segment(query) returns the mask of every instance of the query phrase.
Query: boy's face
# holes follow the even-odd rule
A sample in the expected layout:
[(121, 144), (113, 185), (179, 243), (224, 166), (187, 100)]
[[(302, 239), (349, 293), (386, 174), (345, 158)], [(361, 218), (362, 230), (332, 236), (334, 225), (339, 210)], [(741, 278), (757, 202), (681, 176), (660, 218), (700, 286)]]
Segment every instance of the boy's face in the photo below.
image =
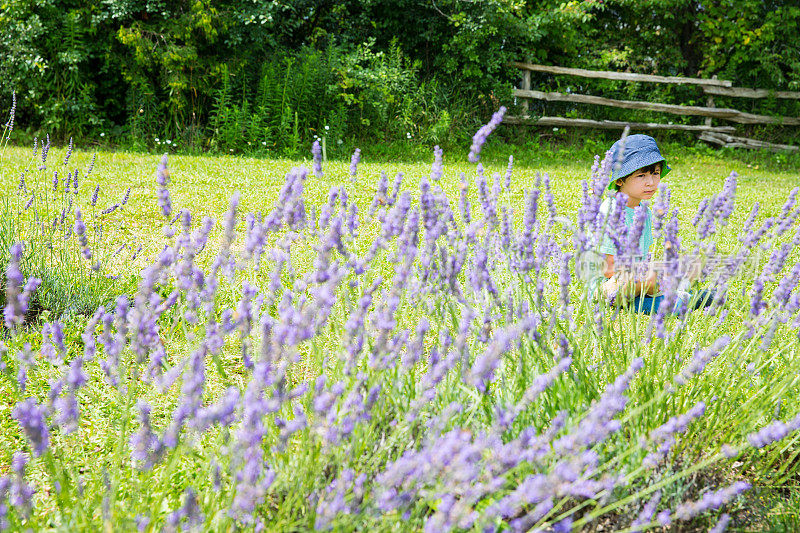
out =
[(661, 163), (657, 163), (651, 173), (645, 168), (638, 169), (628, 176), (620, 186), (619, 190), (624, 193), (631, 199), (635, 201), (648, 200), (654, 195), (658, 188), (660, 182), (662, 166)]

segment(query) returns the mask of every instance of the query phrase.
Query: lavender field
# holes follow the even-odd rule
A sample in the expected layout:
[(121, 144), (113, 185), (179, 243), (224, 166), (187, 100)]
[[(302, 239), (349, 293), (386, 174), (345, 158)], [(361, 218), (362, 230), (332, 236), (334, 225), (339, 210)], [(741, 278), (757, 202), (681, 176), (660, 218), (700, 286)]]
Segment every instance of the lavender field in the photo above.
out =
[[(727, 259), (726, 268), (708, 271), (704, 283), (727, 295), (706, 310), (680, 315), (639, 315), (588, 297), (580, 266), (609, 223), (619, 244), (638, 241), (636, 230), (607, 222), (598, 208), (613, 161), (566, 161), (554, 171), (480, 161), (489, 126), (477, 134), (468, 158), (446, 164), (438, 147), (427, 164), (370, 165), (368, 148), (348, 162), (323, 162), (319, 146), (310, 147), (307, 161), (261, 162), (236, 158), (200, 158), (91, 153), (37, 146), (2, 148), (4, 319), (0, 372), (0, 529), (31, 530), (508, 531), (795, 529), (800, 523), (796, 515), (800, 414), (798, 404), (800, 278), (797, 174), (773, 172), (768, 189), (744, 168), (739, 179), (720, 161), (674, 157), (673, 172), (653, 202), (655, 239), (669, 265), (685, 252)], [(678, 268), (665, 270), (662, 283), (669, 299), (682, 283)]]

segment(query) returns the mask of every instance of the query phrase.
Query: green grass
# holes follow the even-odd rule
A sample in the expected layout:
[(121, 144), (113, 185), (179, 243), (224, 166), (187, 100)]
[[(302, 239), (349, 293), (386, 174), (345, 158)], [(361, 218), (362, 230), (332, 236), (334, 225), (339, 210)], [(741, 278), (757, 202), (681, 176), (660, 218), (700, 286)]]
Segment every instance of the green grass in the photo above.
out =
[[(681, 226), (685, 231), (701, 199), (719, 192), (726, 177), (733, 171), (739, 174), (736, 209), (731, 225), (741, 225), (754, 201), (761, 204), (763, 217), (777, 215), (791, 189), (798, 186), (799, 163), (794, 169), (771, 161), (762, 153), (760, 163), (747, 162), (759, 157), (747, 151), (697, 152), (696, 148), (679, 150), (672, 146), (663, 150), (672, 171), (665, 181), (671, 189), (674, 204), (681, 211)], [(197, 220), (206, 215), (218, 218), (227, 207), (228, 198), (237, 190), (242, 191), (242, 211), (264, 211), (271, 208), (286, 174), (292, 167), (303, 164), (310, 168), (310, 154), (304, 161), (259, 159), (233, 156), (170, 156), (171, 184), (170, 189), (175, 207), (189, 209)], [(159, 157), (153, 154), (99, 152), (90, 183), (84, 181), (81, 195), (85, 199), (92, 195), (94, 183), (102, 186), (99, 207), (117, 201), (128, 187), (132, 188), (130, 206), (112, 235), (118, 240), (141, 239), (150, 242), (160, 227), (163, 218), (157, 213), (155, 172)], [(515, 157), (511, 204), (518, 212), (522, 208), (523, 190), (533, 186), (536, 172), (549, 173), (559, 212), (573, 216), (580, 204), (581, 181), (589, 177), (594, 155), (587, 148), (567, 147), (556, 149), (549, 147), (501, 145), (489, 149), (482, 162), (487, 176), (505, 172), (509, 154)], [(373, 162), (370, 148), (365, 146), (359, 172), (359, 185), (347, 191), (361, 206), (368, 205), (381, 171), (387, 171), (391, 180), (398, 171), (404, 174), (403, 190), (417, 191), (420, 176), (430, 174), (431, 153), (427, 162), (421, 161), (420, 149), (416, 147), (409, 161), (397, 147), (387, 152), (385, 148), (377, 147), (379, 161)], [(309, 178), (305, 195), (311, 203), (323, 204), (330, 187), (348, 183), (349, 160), (327, 162), (323, 179)], [(2, 186), (7, 196), (16, 189), (19, 174), (30, 159), (30, 148), (8, 147), (2, 163)], [(474, 175), (474, 166), (467, 163), (464, 154), (444, 154), (446, 180), (442, 185), (450, 198), (457, 198), (459, 173), (464, 171), (470, 180)], [(75, 150), (69, 167), (86, 168), (93, 154)], [(52, 149), (50, 160), (56, 162), (64, 158), (64, 149)]]
[[(733, 297), (728, 318), (718, 326), (715, 317), (694, 316), (682, 336), (667, 343), (642, 344), (646, 322), (641, 316), (623, 314), (606, 324), (609, 334), (599, 338), (589, 333), (592, 310), (576, 303), (575, 315), (584, 320), (574, 331), (548, 332), (546, 340), (554, 349), (559, 332), (570, 338), (575, 353), (574, 380), (559, 381), (537, 407), (522, 415), (517, 425), (542, 427), (560, 409), (577, 415), (638, 355), (646, 361), (633, 389), (634, 406), (621, 417), (627, 430), (612, 439), (611, 449), (629, 450), (615, 460), (635, 464), (641, 455), (626, 442), (687, 409), (697, 400), (719, 395), (719, 402), (710, 402), (708, 415), (681, 439), (677, 454), (688, 466), (709, 461), (722, 442), (740, 442), (744, 434), (767, 423), (778, 399), (794, 414), (797, 397), (792, 351), (799, 345), (790, 326), (781, 327), (772, 350), (763, 354), (742, 337), (695, 383), (673, 394), (663, 395), (663, 383), (676, 373), (696, 345), (705, 346), (724, 333), (739, 336), (746, 313), (747, 298)], [(143, 473), (129, 466), (119, 438), (133, 424), (131, 399), (140, 394), (152, 403), (155, 424), (163, 428), (181, 390), (176, 384), (164, 396), (151, 387), (133, 384), (125, 396), (105, 384), (100, 370), (93, 364), (91, 385), (81, 390), (82, 419), (77, 436), (54, 436), (54, 445), (76, 470), (83, 469), (83, 482), (91, 489), (89, 518), (73, 516), (74, 523), (102, 524), (103, 470), (112, 471), (112, 483), (121, 485), (110, 511), (116, 525), (130, 529), (133, 514), (162, 501), (165, 509), (175, 508), (184, 485), (207, 486), (211, 476), (209, 460), (226, 441), (225, 432), (211, 432), (186, 455)], [(315, 476), (321, 468), (335, 472), (344, 464), (370, 472), (397, 457), (422, 426), (386, 430), (390, 419), (407, 409), (421, 375), (412, 371), (405, 375), (373, 377), (394, 388), (385, 394), (398, 404), (382, 406), (381, 416), (362, 428), (356, 443), (364, 449), (316, 450), (310, 437), (296, 444), (298, 453), (275, 457), (282, 472), (267, 504), (267, 516), (286, 529), (304, 529), (314, 525), (306, 495), (321, 491), (333, 475)], [(718, 192), (731, 170), (740, 173), (736, 211), (717, 241), (720, 250), (733, 250), (738, 246), (737, 233), (754, 202), (761, 203), (760, 219), (779, 214), (787, 195), (798, 184), (798, 172), (775, 164), (746, 163), (746, 154), (716, 156), (691, 150), (663, 150), (673, 171), (666, 180), (672, 190), (672, 205), (680, 208), (681, 240), (688, 245), (694, 237), (691, 221), (700, 199)], [(288, 170), (310, 161), (268, 160), (233, 157), (174, 156), (170, 158), (171, 192), (174, 207), (190, 209), (196, 223), (205, 215), (221, 220), (231, 194), (242, 192), (242, 212), (268, 212), (274, 204)], [(136, 261), (117, 261), (109, 268), (128, 280), (162, 248), (164, 220), (157, 207), (154, 175), (158, 157), (149, 154), (99, 153), (90, 181), (84, 178), (79, 198), (85, 205), (97, 182), (101, 187), (99, 208), (115, 202), (131, 186), (131, 201), (104, 235), (109, 241), (143, 243), (144, 251)], [(702, 478), (679, 481), (664, 498), (691, 497), (709, 480), (748, 478), (763, 485), (753, 498), (763, 498), (763, 512), (757, 516), (737, 515), (740, 526), (787, 532), (798, 521), (787, 502), (796, 501), (796, 434), (778, 450), (744, 455), (740, 470), (720, 460)], [(500, 155), (500, 146), (489, 149), (484, 162), (486, 174), (505, 173), (508, 154), (516, 158), (511, 188), (500, 204), (512, 208), (520, 224), (525, 189), (533, 186), (537, 172), (548, 172), (559, 212), (573, 219), (581, 200), (581, 181), (589, 177), (592, 158), (587, 150), (556, 150), (517, 146)], [(351, 199), (366, 213), (380, 172), (404, 172), (403, 190), (417, 194), (420, 177), (430, 173), (430, 163), (417, 160), (391, 160), (398, 154), (390, 150), (372, 163), (370, 148), (366, 146), (355, 184), (348, 177), (349, 161), (328, 161), (323, 178), (308, 177), (305, 196), (310, 207), (323, 205), (332, 186), (346, 185)], [(342, 327), (360, 292), (344, 289), (331, 321), (317, 337), (298, 348), (303, 357), (290, 369), (291, 385), (315, 377), (326, 370), (327, 354), (341, 352)], [(553, 360), (531, 341), (507, 355), (491, 403), (514, 404), (531, 376), (548, 368)], [(217, 399), (226, 386), (246, 384), (236, 344), (230, 341), (208, 369), (207, 399)], [(401, 326), (413, 329), (423, 316), (429, 317), (434, 332), (451, 328), (452, 309), (439, 300), (406, 298), (401, 305)], [(473, 407), (455, 421), (476, 431), (490, 422), (489, 400), (457, 386), (456, 380), (436, 402), (437, 409), (456, 399)], [(175, 312), (164, 317), (162, 329), (169, 362), (177, 365), (193, 347), (192, 332)], [(0, 409), (0, 473), (7, 471), (12, 452), (26, 446), (7, 404)], [(0, 171), (7, 200), (17, 202), (16, 180), (30, 158), (28, 148), (7, 148)], [(475, 168), (460, 155), (445, 154), (445, 179), (441, 184), (452, 204), (457, 205), (460, 172), (472, 180)], [(48, 524), (48, 513), (57, 516), (58, 500), (52, 492), (42, 492), (37, 503), (38, 524), (63, 529), (68, 521), (63, 515)], [(32, 374), (29, 394), (46, 397), (47, 379), (57, 375), (57, 368), (44, 363)], [(71, 353), (78, 353), (85, 315), (65, 318)], [(302, 241), (293, 249), (295, 271), (302, 273), (311, 267), (315, 251)], [(362, 527), (386, 530), (400, 528), (401, 520), (391, 517), (375, 522), (358, 522)], [(362, 226), (356, 248), (364, 251), (375, 236), (376, 223)], [(636, 491), (669, 477), (670, 471), (635, 478)], [(503, 279), (503, 286), (524, 302), (528, 288), (515, 279)], [(14, 342), (30, 342), (35, 351), (41, 342), (34, 325)], [(235, 305), (240, 280), (225, 289), (222, 305)], [(84, 168), (92, 155), (76, 150), (69, 167)], [(384, 259), (366, 277), (392, 273), (393, 265)], [(33, 469), (35, 479), (46, 486), (50, 473), (40, 464)], [(264, 285), (268, 271), (245, 273), (248, 280)], [(5, 380), (0, 388), (3, 398), (17, 394)], [(63, 150), (54, 149), (49, 156), (54, 163), (63, 159)], [(410, 526), (419, 527), (423, 516), (415, 512)], [(473, 210), (477, 213), (478, 201), (473, 185), (471, 192)], [(118, 293), (132, 293), (131, 284), (116, 287)], [(783, 464), (792, 464), (783, 477), (775, 475)], [(743, 369), (751, 361), (757, 364), (755, 374)], [(386, 441), (370, 441), (370, 434), (383, 435)], [(514, 372), (520, 360), (527, 375)], [(426, 342), (432, 346), (438, 337), (431, 335)], [(680, 354), (684, 361), (674, 360), (669, 354)]]

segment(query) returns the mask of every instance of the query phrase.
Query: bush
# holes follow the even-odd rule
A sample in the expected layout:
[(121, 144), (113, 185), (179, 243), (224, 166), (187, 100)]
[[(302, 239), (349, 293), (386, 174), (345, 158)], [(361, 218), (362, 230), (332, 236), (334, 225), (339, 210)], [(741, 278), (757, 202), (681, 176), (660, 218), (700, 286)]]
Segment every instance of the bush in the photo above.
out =
[[(22, 275), (38, 279), (41, 284), (29, 303), (28, 321), (33, 321), (42, 311), (53, 317), (71, 314), (91, 315), (100, 305), (107, 305), (119, 295), (134, 288), (135, 282), (128, 267), (123, 262), (122, 249), (112, 250), (108, 239), (103, 238), (104, 228), (111, 226), (127, 202), (127, 197), (105, 208), (97, 205), (102, 199), (99, 186), (90, 193), (86, 186), (91, 176), (94, 159), (87, 169), (69, 169), (71, 146), (63, 162), (55, 162), (48, 158), (50, 146), (49, 139), (36, 144), (29, 163), (20, 176), (17, 189), (2, 199), (0, 230), (0, 266), (5, 270), (11, 259), (9, 251), (15, 243), (24, 243), (18, 263)], [(0, 143), (4, 149), (13, 128), (13, 115), (4, 131)], [(6, 306), (5, 293), (8, 282), (4, 279), (0, 303)]]

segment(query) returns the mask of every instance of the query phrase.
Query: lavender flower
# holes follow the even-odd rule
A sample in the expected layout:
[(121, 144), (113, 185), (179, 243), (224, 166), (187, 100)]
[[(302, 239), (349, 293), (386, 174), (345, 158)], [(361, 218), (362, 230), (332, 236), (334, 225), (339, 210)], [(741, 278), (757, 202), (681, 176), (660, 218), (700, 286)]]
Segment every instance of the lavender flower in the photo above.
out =
[(709, 533), (724, 533), (726, 530), (730, 520), (730, 515), (723, 513), (716, 524), (710, 529), (709, 528)]
[[(653, 467), (657, 466), (659, 460), (663, 459), (671, 449), (675, 442), (675, 435), (686, 431), (691, 421), (704, 415), (706, 406), (704, 402), (699, 402), (686, 413), (679, 416), (672, 417), (664, 424), (653, 430), (650, 434), (650, 442), (656, 444), (656, 450), (644, 458), (643, 464), (648, 467)], [(647, 440), (642, 442), (643, 447), (647, 444)]]
[(152, 468), (158, 461), (164, 450), (162, 443), (152, 429), (150, 417), (151, 409), (150, 405), (143, 399), (137, 400), (137, 406), (139, 422), (139, 427), (135, 433), (130, 437), (131, 459), (141, 468), (146, 470)]
[(636, 373), (642, 368), (644, 364), (642, 358), (636, 358), (626, 372), (616, 378), (615, 382), (608, 385), (605, 391), (598, 401), (590, 408), (585, 418), (571, 433), (560, 438), (554, 443), (556, 451), (563, 454), (573, 452), (583, 446), (590, 446), (605, 439), (609, 435), (619, 430), (621, 426), (618, 421), (612, 420), (615, 415), (623, 410), (627, 404), (627, 398), (623, 395)]
[(692, 377), (701, 374), (708, 363), (720, 354), (730, 342), (730, 336), (724, 335), (717, 339), (711, 347), (704, 349), (697, 349), (693, 357), (685, 368), (679, 374), (675, 376), (674, 381), (677, 385), (683, 385), (689, 381)]
[(487, 393), (489, 384), (494, 380), (494, 373), (500, 362), (501, 357), (511, 349), (513, 344), (517, 342), (521, 335), (534, 329), (539, 325), (536, 318), (525, 322), (507, 327), (497, 332), (491, 340), (485, 352), (477, 357), (469, 373), (468, 382), (476, 387), (480, 393)]
[(716, 210), (715, 214), (722, 225), (726, 224), (735, 207), (735, 198), (738, 174), (733, 170), (730, 175), (726, 179), (722, 191), (717, 200)]
[(78, 429), (78, 422), (80, 415), (79, 406), (74, 391), (68, 391), (65, 395), (59, 396), (52, 401), (53, 407), (55, 414), (55, 424), (60, 427), (62, 432), (68, 434)]
[(157, 168), (156, 179), (158, 186), (158, 201), (165, 218), (169, 219), (172, 212), (172, 205), (168, 188), (170, 173), (169, 175), (167, 155), (165, 154), (162, 158)]
[(784, 438), (790, 433), (800, 428), (800, 415), (788, 422), (776, 421), (755, 432), (748, 434), (747, 439), (748, 443), (755, 448), (759, 449)]
[(121, 206), (120, 205), (119, 203), (110, 206), (106, 208), (101, 211), (101, 215), (107, 215), (112, 213)]
[(91, 202), (90, 202), (92, 207), (96, 206), (96, 205), (98, 198), (100, 187), (101, 186), (97, 185), (93, 193), (91, 198)]
[(92, 159), (91, 159), (86, 171), (86, 175), (88, 178), (91, 174), (93, 170), (96, 161), (97, 153), (92, 154)]
[(631, 531), (643, 531), (645, 528), (652, 520), (661, 497), (661, 491), (656, 491), (651, 499), (646, 502), (639, 514), (633, 521), (630, 527)]
[(569, 295), (570, 287), (570, 263), (572, 259), (572, 254), (565, 254), (562, 259), (562, 263), (559, 275), (560, 299), (560, 303), (563, 310), (568, 310), (570, 306), (570, 299)]
[(13, 477), (0, 476), (0, 527), (4, 526), (6, 522), (5, 512), (7, 512), (4, 501), (7, 497), (8, 503), (19, 512), (22, 516), (27, 518), (31, 513), (33, 506), (33, 497), (36, 491), (32, 485), (25, 481), (25, 468), (28, 462), (28, 456), (20, 452), (15, 452), (11, 461), (11, 469), (14, 473)]
[(50, 361), (57, 365), (62, 364), (67, 351), (64, 341), (63, 325), (58, 321), (51, 323), (44, 323), (42, 330), (42, 346), (41, 351)]
[(361, 160), (361, 150), (357, 148), (356, 149), (351, 158), (350, 171), (350, 176), (355, 177), (357, 173), (357, 167)]
[(40, 456), (44, 454), (49, 445), (49, 431), (45, 419), (45, 409), (37, 402), (35, 398), (30, 397), (25, 400), (17, 403), (12, 412), (13, 418), (17, 420), (29, 440), (35, 456)]
[(506, 107), (501, 106), (497, 112), (495, 112), (488, 123), (480, 128), (473, 137), (473, 140), (468, 159), (472, 163), (477, 163), (479, 160), (479, 155), (483, 145), (486, 141), (488, 137), (501, 122), (506, 111)]
[(323, 178), (322, 161), (322, 149), (320, 143), (317, 138), (312, 145), (313, 167), (314, 174), (318, 178)]
[(24, 317), (28, 310), (30, 298), (32, 294), (41, 284), (41, 280), (33, 277), (30, 277), (23, 287), (23, 276), (20, 270), (20, 265), (23, 247), (21, 243), (15, 243), (10, 250), (10, 258), (6, 270), (6, 304), (4, 308), (4, 316), (6, 327), (15, 330), (24, 323)]
[(46, 162), (50, 147), (50, 143), (49, 134), (46, 134), (46, 144), (43, 143), (43, 147), (41, 151), (41, 158), (42, 164), (39, 166), (39, 170), (46, 170)]
[(762, 298), (764, 287), (764, 279), (759, 275), (754, 281), (751, 290), (751, 301), (750, 314), (755, 317), (761, 314), (762, 311), (766, 308), (766, 304)]
[(71, 156), (73, 149), (73, 141), (72, 137), (70, 137), (68, 146), (63, 163), (64, 166), (67, 166), (69, 160)]
[(86, 226), (82, 218), (81, 210), (76, 208), (75, 215), (74, 232), (78, 237), (81, 248), (82, 255), (88, 260), (91, 260), (93, 254), (89, 246), (88, 239), (86, 235)]
[(174, 511), (167, 516), (167, 523), (171, 528), (175, 529), (180, 525), (182, 529), (193, 530), (197, 531), (201, 530), (205, 519), (200, 507), (196, 492), (190, 487), (184, 491), (184, 503), (180, 508)]
[(142, 515), (137, 515), (135, 518), (135, 522), (137, 527), (137, 531), (142, 532), (146, 531), (151, 521), (149, 517)]
[(7, 128), (7, 134), (11, 135), (10, 134), (13, 130), (17, 103), (16, 98), (16, 92), (12, 90), (12, 105), (10, 111), (8, 120), (4, 126)]
[(739, 481), (719, 490), (706, 493), (697, 501), (686, 502), (681, 504), (675, 509), (674, 518), (680, 520), (688, 520), (701, 513), (709, 510), (718, 509), (723, 505), (742, 493), (751, 488), (750, 483)]
[(430, 177), (432, 182), (437, 182), (441, 179), (443, 172), (443, 163), (442, 161), (443, 151), (437, 144), (434, 148), (434, 162), (432, 166), (431, 173)]

